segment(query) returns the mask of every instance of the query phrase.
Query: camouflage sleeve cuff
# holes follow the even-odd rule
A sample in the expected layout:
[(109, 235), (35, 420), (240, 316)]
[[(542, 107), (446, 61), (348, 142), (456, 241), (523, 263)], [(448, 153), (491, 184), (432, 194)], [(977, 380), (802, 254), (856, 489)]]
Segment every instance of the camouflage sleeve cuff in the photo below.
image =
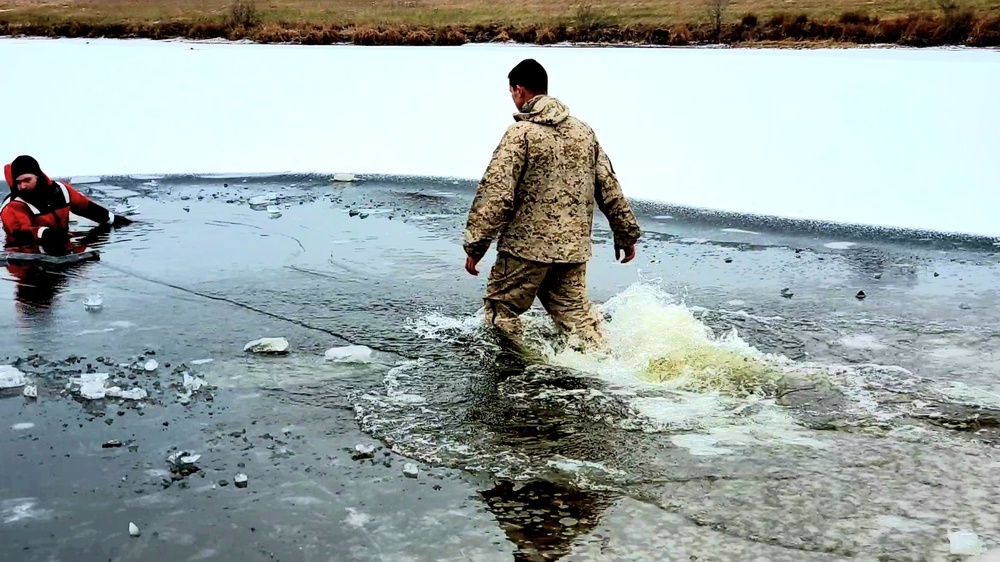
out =
[(622, 247), (627, 247), (634, 246), (638, 241), (641, 236), (638, 230), (626, 232), (617, 232), (613, 234), (614, 242), (615, 246)]
[(467, 255), (477, 260), (482, 259), (488, 251), (491, 240), (487, 240), (479, 243), (468, 243), (464, 245), (464, 249)]

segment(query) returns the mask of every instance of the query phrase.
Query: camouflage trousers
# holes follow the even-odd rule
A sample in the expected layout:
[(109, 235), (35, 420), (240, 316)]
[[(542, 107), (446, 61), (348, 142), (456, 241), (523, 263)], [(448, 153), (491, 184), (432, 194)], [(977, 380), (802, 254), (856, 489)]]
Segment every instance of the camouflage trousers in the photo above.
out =
[(576, 336), (585, 347), (599, 347), (604, 343), (600, 331), (600, 318), (587, 296), (586, 281), (587, 263), (555, 264), (534, 262), (501, 252), (491, 270), (484, 299), (486, 325), (496, 328), (501, 338), (520, 346), (522, 330), (520, 316), (531, 308), (536, 296), (562, 333), (568, 336)]

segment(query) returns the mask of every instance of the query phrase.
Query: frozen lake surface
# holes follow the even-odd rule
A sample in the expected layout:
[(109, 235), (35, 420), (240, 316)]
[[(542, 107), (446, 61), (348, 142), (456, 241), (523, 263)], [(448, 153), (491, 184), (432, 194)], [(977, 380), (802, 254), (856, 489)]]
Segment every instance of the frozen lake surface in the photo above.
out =
[(0, 141), (3, 154), (34, 153), (51, 173), (70, 175), (200, 173), (348, 172), (479, 178), (514, 109), (506, 88), (506, 73), (520, 58), (535, 57), (549, 69), (551, 93), (566, 102), (573, 113), (592, 124), (613, 160), (628, 195), (685, 206), (798, 218), (1000, 236), (994, 210), (1000, 206), (1000, 185), (994, 162), (1000, 127), (1000, 52), (979, 50), (858, 49), (854, 50), (612, 49), (480, 45), (445, 48), (265, 45), (105, 40), (2, 39), (0, 57), (9, 74), (49, 76), (59, 88), (10, 88), (4, 95), (8, 130), (19, 132)]

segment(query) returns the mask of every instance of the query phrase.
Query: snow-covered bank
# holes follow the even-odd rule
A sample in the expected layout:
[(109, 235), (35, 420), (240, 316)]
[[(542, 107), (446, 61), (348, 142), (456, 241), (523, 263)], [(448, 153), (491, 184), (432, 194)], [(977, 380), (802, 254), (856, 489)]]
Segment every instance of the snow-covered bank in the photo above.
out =
[(1000, 236), (995, 210), (1000, 204), (1000, 178), (991, 159), (1000, 144), (1000, 108), (993, 97), (1000, 88), (1000, 53), (969, 50), (843, 50), (821, 51), (678, 49), (580, 49), (478, 45), (449, 48), (328, 46), (324, 47), (138, 41), (2, 39), (0, 51), (7, 76), (36, 76), (51, 81), (47, 89), (14, 85), (4, 91), (8, 133), (0, 141), (0, 158), (31, 152), (55, 175), (154, 173), (359, 172), (479, 177), (514, 108), (506, 89), (506, 72), (523, 57), (535, 57), (549, 68), (551, 91), (596, 129), (613, 160), (629, 196), (698, 207), (792, 217)]

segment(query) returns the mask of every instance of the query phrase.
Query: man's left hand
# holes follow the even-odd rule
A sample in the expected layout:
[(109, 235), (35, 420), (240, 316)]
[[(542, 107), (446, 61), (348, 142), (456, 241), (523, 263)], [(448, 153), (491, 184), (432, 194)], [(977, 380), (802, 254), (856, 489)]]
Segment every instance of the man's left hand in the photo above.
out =
[(467, 256), (465, 268), (470, 275), (477, 276), (479, 273), (476, 267), (478, 263), (479, 259), (475, 259), (471, 256)]

